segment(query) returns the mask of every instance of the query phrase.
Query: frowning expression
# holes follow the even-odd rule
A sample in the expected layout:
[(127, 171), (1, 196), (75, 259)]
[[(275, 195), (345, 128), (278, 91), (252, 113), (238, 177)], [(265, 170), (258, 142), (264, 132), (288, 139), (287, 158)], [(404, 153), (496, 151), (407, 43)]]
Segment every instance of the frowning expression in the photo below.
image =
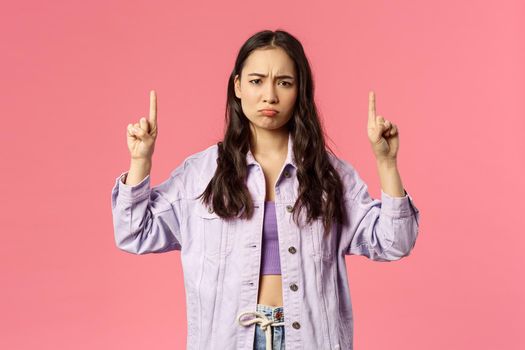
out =
[[(273, 130), (283, 127), (292, 117), (297, 95), (297, 80), (294, 62), (282, 48), (276, 47), (255, 50), (247, 57), (240, 76), (235, 75), (235, 96), (240, 99), (243, 112), (250, 121), (253, 127)], [(264, 110), (273, 110), (273, 112)]]

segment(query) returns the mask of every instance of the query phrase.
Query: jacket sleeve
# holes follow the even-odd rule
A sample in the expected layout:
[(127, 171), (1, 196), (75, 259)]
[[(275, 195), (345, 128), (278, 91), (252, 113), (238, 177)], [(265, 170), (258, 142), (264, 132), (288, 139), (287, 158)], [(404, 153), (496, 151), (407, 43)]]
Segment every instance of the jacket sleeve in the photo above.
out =
[(127, 171), (118, 176), (112, 191), (112, 196), (111, 200), (115, 242), (117, 247), (124, 251), (135, 254), (160, 253), (175, 250), (181, 250), (182, 244), (181, 240), (182, 196), (182, 185), (181, 177), (183, 170), (183, 164), (171, 173), (169, 178), (157, 186), (150, 188), (150, 175), (146, 176), (140, 183), (131, 186), (124, 183), (128, 173)]
[(409, 193), (405, 190), (405, 197), (392, 197), (381, 190), (381, 200), (370, 198), (368, 188), (353, 167), (348, 182), (352, 184), (352, 190), (345, 193), (345, 209), (348, 220), (346, 224), (342, 226), (341, 241), (346, 255), (362, 255), (374, 261), (393, 261), (409, 255), (415, 244), (418, 235), (419, 223), (419, 210), (415, 205)]

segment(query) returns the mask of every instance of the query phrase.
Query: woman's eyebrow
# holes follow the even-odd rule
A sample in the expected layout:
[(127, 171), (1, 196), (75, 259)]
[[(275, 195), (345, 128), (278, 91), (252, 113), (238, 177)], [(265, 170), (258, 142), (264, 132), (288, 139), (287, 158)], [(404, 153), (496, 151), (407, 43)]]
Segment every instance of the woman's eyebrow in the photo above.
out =
[[(278, 76), (275, 77), (279, 79), (283, 78), (294, 79), (294, 77), (289, 75), (280, 75)], [(255, 76), (266, 77), (268, 76), (263, 74), (257, 73), (249, 73), (248, 76)]]

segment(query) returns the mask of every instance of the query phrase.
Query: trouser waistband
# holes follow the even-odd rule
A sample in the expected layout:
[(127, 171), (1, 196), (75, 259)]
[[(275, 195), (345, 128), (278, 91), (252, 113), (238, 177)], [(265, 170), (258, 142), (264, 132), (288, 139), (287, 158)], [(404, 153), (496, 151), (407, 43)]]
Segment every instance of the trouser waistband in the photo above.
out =
[(261, 304), (257, 304), (256, 311), (261, 312), (263, 312), (269, 318), (273, 320), (277, 323), (284, 322), (284, 307), (282, 306), (275, 306), (277, 307)]
[[(262, 330), (265, 331), (266, 339), (266, 346), (267, 350), (272, 350), (272, 328), (270, 327), (283, 326), (284, 324), (284, 310), (283, 306), (274, 307), (262, 304), (257, 304), (256, 311), (246, 311), (239, 313), (237, 319), (240, 325), (245, 326), (249, 326), (252, 324), (259, 324)], [(248, 320), (241, 320), (241, 318), (246, 315), (252, 315), (256, 317)]]

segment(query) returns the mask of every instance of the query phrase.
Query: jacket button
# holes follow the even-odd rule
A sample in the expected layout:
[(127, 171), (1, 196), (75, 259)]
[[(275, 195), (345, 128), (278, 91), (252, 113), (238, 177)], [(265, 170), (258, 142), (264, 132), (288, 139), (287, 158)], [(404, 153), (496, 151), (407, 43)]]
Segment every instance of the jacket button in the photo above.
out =
[(294, 283), (293, 282), (290, 286), (290, 288), (292, 291), (296, 291), (298, 290), (298, 286)]
[(288, 212), (292, 212), (293, 206), (292, 205), (288, 205), (287, 204), (286, 209)]
[(292, 326), (294, 329), (299, 329), (300, 327), (300, 323), (298, 322), (294, 322), (293, 321)]
[(290, 246), (288, 250), (291, 254), (295, 254), (296, 252), (296, 248), (292, 246), (291, 247)]
[(287, 169), (284, 173), (284, 176), (287, 178), (291, 177), (290, 176), (289, 170), (288, 172)]
[(213, 213), (213, 208), (211, 207), (209, 207), (208, 210), (209, 213)]

